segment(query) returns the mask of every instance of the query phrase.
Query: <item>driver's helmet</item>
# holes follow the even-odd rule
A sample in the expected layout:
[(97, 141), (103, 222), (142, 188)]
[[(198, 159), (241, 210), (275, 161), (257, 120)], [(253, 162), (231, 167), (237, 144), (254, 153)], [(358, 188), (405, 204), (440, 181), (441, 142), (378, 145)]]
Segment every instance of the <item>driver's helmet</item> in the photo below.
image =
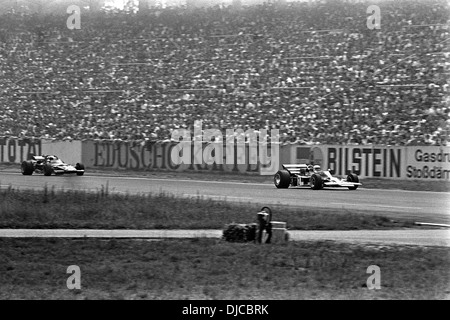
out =
[(308, 165), (307, 167), (308, 171), (314, 171), (314, 169), (313, 165)]
[(321, 169), (320, 165), (314, 165), (313, 170), (314, 168), (314, 171), (318, 172), (316, 171), (321, 171)]

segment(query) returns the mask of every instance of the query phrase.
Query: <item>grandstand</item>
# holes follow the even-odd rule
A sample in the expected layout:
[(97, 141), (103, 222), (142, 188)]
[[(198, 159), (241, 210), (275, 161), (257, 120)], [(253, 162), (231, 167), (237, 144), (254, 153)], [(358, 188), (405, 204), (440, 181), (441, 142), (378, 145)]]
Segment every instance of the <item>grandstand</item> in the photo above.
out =
[(203, 120), (204, 128), (235, 129), (280, 129), (280, 141), (307, 144), (447, 145), (449, 134), (449, 47), (448, 2), (443, 0), (376, 1), (381, 10), (381, 29), (371, 30), (366, 26), (368, 1), (303, 1), (264, 3), (239, 1), (219, 2), (203, 8), (201, 0), (181, 2), (133, 1), (115, 8), (109, 1), (70, 0), (81, 8), (81, 30), (69, 30), (66, 25), (68, 1), (0, 0), (0, 136), (70, 139), (109, 139), (154, 141), (170, 139), (171, 131), (178, 128), (192, 128), (195, 120)]

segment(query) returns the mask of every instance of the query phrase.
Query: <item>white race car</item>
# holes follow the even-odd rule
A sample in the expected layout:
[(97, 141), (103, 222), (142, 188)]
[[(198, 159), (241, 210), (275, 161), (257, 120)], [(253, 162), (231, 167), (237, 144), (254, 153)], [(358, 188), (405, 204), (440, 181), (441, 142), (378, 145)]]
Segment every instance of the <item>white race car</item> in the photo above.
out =
[(84, 164), (77, 163), (75, 166), (64, 162), (56, 156), (52, 155), (46, 155), (44, 156), (33, 156), (31, 160), (23, 161), (21, 165), (21, 171), (23, 175), (31, 175), (34, 173), (42, 173), (46, 176), (49, 176), (53, 174), (57, 175), (70, 174), (75, 174), (79, 176), (84, 175), (85, 169)]
[(346, 187), (350, 190), (356, 190), (361, 184), (357, 175), (352, 173), (348, 174), (346, 179), (344, 179), (333, 177), (329, 170), (321, 170), (320, 166), (316, 165), (315, 166), (303, 164), (285, 164), (287, 165), (282, 165), (283, 169), (278, 171), (274, 176), (274, 183), (277, 188), (287, 188), (291, 186), (295, 187), (302, 186), (310, 186), (311, 189), (318, 190), (322, 189), (325, 187)]

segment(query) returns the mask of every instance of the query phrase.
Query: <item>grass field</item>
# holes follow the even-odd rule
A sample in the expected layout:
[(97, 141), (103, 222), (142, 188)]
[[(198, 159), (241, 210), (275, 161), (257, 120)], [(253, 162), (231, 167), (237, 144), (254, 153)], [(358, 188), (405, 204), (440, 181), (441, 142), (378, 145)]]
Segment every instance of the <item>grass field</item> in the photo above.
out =
[[(450, 299), (450, 251), (446, 248), (411, 247), (401, 246), (390, 247), (349, 245), (330, 242), (292, 242), (276, 245), (236, 244), (214, 239), (171, 240), (167, 241), (34, 239), (0, 239), (0, 299), (220, 299), (270, 300), (305, 299)], [(69, 276), (66, 272), (69, 265), (79, 265), (81, 273), (81, 290), (67, 290), (66, 281)], [(369, 276), (366, 269), (372, 265), (380, 266), (380, 289), (369, 290), (367, 283)]]
[[(56, 191), (52, 189), (34, 190), (19, 190), (12, 188), (2, 188), (0, 192), (0, 228), (77, 228), (120, 229), (221, 229), (228, 223), (251, 223), (256, 222), (256, 213), (261, 208), (255, 204), (245, 203), (235, 203), (198, 198), (179, 198), (165, 193), (138, 195), (110, 194), (106, 188), (95, 193), (90, 193), (86, 191)], [(385, 229), (414, 227), (414, 221), (402, 220), (394, 221), (381, 215), (359, 214), (358, 210), (309, 209), (275, 206), (271, 206), (277, 221), (287, 221), (288, 229), (337, 230), (368, 229)]]

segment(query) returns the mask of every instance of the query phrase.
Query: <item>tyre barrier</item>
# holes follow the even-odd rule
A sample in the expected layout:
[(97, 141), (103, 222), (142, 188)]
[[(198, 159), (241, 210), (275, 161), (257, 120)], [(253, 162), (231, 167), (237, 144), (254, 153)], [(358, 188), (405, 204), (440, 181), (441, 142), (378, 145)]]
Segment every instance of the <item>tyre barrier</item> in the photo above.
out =
[(246, 242), (253, 241), (260, 244), (263, 243), (283, 243), (289, 241), (289, 234), (287, 233), (286, 222), (276, 221), (271, 221), (272, 217), (272, 211), (268, 206), (263, 206), (256, 216), (257, 223), (245, 224), (239, 224), (235, 223), (227, 224), (224, 229), (222, 239), (231, 242)]
[(226, 225), (224, 229), (222, 238), (227, 241), (232, 242), (246, 242), (255, 241), (256, 237), (257, 226), (256, 223), (248, 224), (242, 224), (232, 223)]
[[(258, 226), (256, 223), (244, 224), (231, 223), (226, 225), (223, 231), (222, 239), (223, 239), (229, 242), (258, 242), (256, 236), (258, 232)], [(289, 241), (289, 235), (286, 226), (286, 222), (273, 221), (269, 224), (271, 224), (271, 230), (272, 234), (271, 238), (270, 243), (283, 243)], [(262, 243), (267, 243), (268, 234), (264, 229), (262, 232)]]

